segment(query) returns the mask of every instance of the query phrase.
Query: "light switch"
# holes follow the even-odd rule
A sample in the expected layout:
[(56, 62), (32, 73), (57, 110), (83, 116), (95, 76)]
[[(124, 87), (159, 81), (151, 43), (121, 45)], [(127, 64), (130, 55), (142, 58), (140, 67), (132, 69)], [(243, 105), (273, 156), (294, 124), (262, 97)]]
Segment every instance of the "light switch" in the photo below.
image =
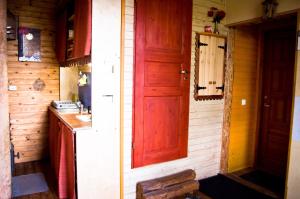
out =
[(246, 105), (246, 99), (242, 99), (241, 101), (241, 105), (244, 106)]
[(13, 85), (9, 85), (8, 88), (9, 91), (16, 91), (17, 90), (17, 86)]

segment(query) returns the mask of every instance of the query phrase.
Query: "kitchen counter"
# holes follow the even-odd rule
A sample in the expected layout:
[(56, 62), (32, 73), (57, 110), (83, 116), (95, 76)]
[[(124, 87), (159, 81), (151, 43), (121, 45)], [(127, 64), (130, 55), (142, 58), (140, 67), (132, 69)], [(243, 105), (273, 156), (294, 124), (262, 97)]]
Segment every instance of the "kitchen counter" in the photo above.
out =
[(86, 122), (79, 119), (75, 116), (82, 115), (89, 115), (91, 114), (86, 114), (72, 113), (68, 113), (60, 112), (56, 109), (50, 106), (49, 109), (52, 112), (67, 126), (74, 132), (75, 131), (89, 129), (92, 127), (92, 122), (90, 121)]

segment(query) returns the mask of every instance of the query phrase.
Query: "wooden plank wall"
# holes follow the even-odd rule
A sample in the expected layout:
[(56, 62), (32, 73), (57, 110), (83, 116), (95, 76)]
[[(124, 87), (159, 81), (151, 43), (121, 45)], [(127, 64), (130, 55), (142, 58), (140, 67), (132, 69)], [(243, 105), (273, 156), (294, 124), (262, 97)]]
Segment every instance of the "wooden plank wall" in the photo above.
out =
[[(47, 109), (51, 101), (59, 99), (59, 67), (56, 59), (54, 50), (55, 34), (55, 0), (8, 0), (8, 9), (14, 14), (19, 16), (19, 26), (41, 29), (41, 62), (18, 62), (17, 52), (18, 48), (17, 40), (8, 42), (8, 73), (9, 85), (17, 85), (17, 91), (9, 91), (9, 104), (11, 140), (15, 147), (15, 153), (20, 152), (20, 159), (15, 158), (16, 163), (37, 160), (45, 157), (47, 149), (47, 130), (48, 126)], [(39, 78), (44, 81), (46, 86), (43, 91), (34, 91), (33, 82)]]
[[(257, 99), (258, 93), (257, 85), (259, 74), (257, 67), (258, 53), (258, 33), (252, 28), (238, 28), (235, 30), (233, 59), (234, 70), (233, 81), (232, 106), (230, 134), (229, 154), (228, 171), (230, 172), (249, 167), (249, 166), (253, 166), (255, 155), (255, 145), (257, 122), (257, 111), (258, 103)], [(241, 102), (242, 99), (246, 99), (246, 105), (242, 107)]]

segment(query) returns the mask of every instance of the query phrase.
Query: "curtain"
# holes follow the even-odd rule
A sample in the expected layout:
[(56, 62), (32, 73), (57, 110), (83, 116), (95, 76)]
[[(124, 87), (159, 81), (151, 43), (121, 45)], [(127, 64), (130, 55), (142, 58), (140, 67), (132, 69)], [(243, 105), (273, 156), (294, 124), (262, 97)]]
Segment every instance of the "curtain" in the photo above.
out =
[(67, 26), (66, 28), (67, 22), (67, 11), (65, 10), (56, 18), (57, 23), (56, 28), (57, 26), (56, 33), (56, 49), (55, 47), (56, 55), (57, 59), (59, 63), (65, 62), (66, 54), (66, 42)]
[(76, 0), (75, 3), (75, 9), (74, 30), (74, 58), (81, 58), (90, 55), (91, 47), (91, 42), (92, 15), (92, 4), (91, 0)]
[(59, 169), (58, 188), (58, 192), (59, 198), (63, 198), (74, 199), (76, 198), (75, 189), (75, 163), (74, 152), (75, 154), (74, 147), (74, 135), (72, 131), (68, 129), (69, 128), (64, 125), (62, 125), (61, 137), (60, 158)]

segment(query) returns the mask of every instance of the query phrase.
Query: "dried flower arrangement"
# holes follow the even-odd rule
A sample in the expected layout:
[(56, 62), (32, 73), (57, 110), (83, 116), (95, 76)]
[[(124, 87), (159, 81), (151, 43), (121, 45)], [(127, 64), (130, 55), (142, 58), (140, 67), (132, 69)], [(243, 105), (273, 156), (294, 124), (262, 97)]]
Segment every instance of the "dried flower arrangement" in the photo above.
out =
[(212, 17), (213, 19), (212, 23), (213, 21), (215, 25), (214, 29), (214, 33), (215, 33), (219, 34), (218, 27), (218, 25), (223, 18), (225, 17), (226, 13), (222, 10), (220, 10), (214, 7), (211, 7), (207, 14), (208, 17)]

